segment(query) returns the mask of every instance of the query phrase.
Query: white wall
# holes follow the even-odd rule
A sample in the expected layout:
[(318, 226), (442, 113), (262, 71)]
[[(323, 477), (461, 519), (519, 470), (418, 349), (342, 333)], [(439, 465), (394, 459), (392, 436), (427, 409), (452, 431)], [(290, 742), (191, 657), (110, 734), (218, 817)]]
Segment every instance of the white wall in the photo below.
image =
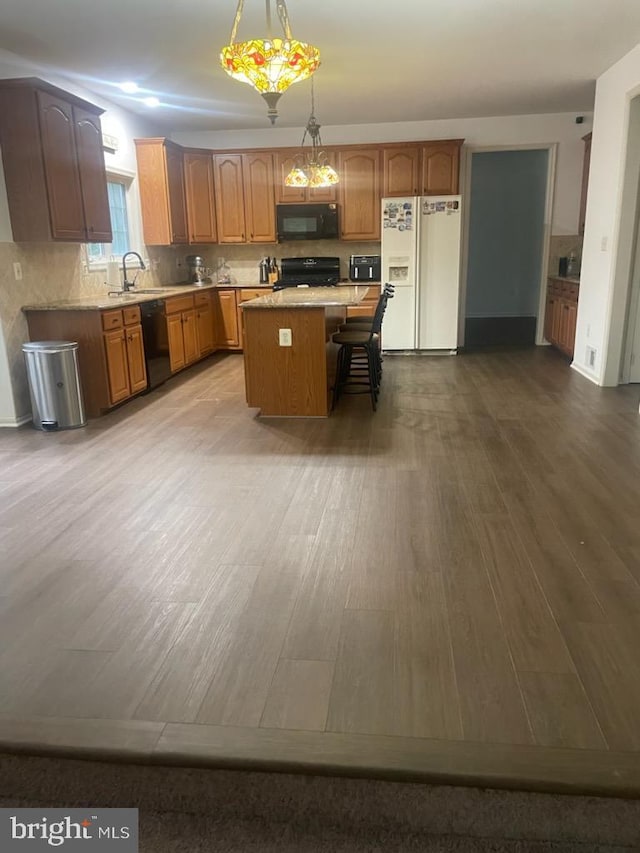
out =
[[(322, 138), (325, 145), (423, 140), (430, 139), (463, 138), (467, 146), (480, 147), (558, 143), (552, 234), (559, 235), (577, 235), (584, 144), (581, 138), (591, 130), (591, 114), (585, 114), (585, 123), (575, 124), (576, 113), (479, 118), (340, 126), (322, 126)], [(177, 142), (195, 147), (241, 149), (255, 147), (283, 147), (300, 145), (303, 129), (281, 128), (266, 128), (253, 131), (218, 131), (191, 133), (174, 133), (171, 137)]]
[[(622, 342), (624, 335), (629, 276), (630, 250), (629, 242), (631, 209), (637, 197), (637, 170), (633, 187), (633, 150), (628, 151), (631, 100), (640, 93), (640, 44), (633, 49), (597, 80), (588, 198), (584, 240), (574, 367), (600, 385), (616, 385), (619, 380)], [(587, 346), (596, 348), (595, 366), (590, 368), (587, 362)]]

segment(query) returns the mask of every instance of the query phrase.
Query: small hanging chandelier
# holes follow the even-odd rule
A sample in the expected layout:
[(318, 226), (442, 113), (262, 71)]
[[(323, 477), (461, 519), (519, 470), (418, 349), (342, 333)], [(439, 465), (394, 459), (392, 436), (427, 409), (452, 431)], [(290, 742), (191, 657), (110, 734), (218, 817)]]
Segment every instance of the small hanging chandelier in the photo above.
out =
[(244, 7), (244, 0), (239, 0), (231, 32), (230, 43), (221, 49), (220, 61), (223, 68), (232, 78), (250, 84), (262, 95), (268, 106), (267, 114), (273, 126), (278, 115), (276, 105), (282, 93), (292, 84), (308, 78), (316, 71), (320, 63), (320, 53), (317, 48), (292, 38), (285, 0), (276, 0), (276, 9), (285, 38), (272, 38), (271, 23), (271, 1), (266, 0), (267, 38), (235, 43), (235, 38)]
[[(285, 185), (292, 187), (311, 187), (316, 188), (329, 187), (339, 182), (339, 177), (335, 170), (327, 161), (325, 153), (321, 150), (322, 142), (320, 135), (320, 126), (315, 118), (314, 88), (314, 82), (312, 78), (311, 83), (311, 113), (304, 131), (301, 146), (301, 154), (296, 157), (296, 162), (285, 179)], [(311, 140), (311, 149), (306, 159), (306, 165), (301, 165), (305, 158), (304, 146), (307, 133)]]

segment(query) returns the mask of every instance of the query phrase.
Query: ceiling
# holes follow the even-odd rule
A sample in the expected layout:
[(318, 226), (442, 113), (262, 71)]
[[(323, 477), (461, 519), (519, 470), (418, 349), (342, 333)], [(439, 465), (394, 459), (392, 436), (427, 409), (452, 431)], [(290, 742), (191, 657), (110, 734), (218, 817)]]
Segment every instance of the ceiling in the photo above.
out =
[[(596, 78), (640, 41), (640, 2), (633, 0), (403, 0), (398, 4), (357, 0), (287, 0), (293, 36), (320, 48), (323, 63), (315, 76), (316, 112), (323, 125), (331, 125), (592, 110)], [(2, 0), (0, 47), (35, 63), (40, 70), (69, 78), (84, 87), (149, 118), (164, 131), (247, 129), (269, 127), (264, 101), (251, 88), (228, 77), (218, 63), (219, 48), (228, 42), (237, 0), (111, 0), (99, 3), (82, 0)], [(280, 99), (278, 127), (303, 126), (310, 111), (310, 81), (292, 86)], [(264, 0), (247, 0), (236, 40), (266, 35)], [(131, 79), (162, 101), (154, 111), (140, 103), (140, 96), (124, 96), (115, 84)], [(274, 36), (278, 27), (274, 8)]]

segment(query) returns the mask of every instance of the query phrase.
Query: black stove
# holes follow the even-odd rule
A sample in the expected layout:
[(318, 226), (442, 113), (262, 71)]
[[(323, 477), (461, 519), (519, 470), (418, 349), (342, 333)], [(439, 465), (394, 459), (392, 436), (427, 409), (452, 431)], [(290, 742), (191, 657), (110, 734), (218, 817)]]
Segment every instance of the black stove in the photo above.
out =
[(280, 277), (273, 285), (274, 291), (292, 287), (322, 287), (338, 285), (340, 280), (340, 257), (319, 257), (289, 258), (282, 259)]

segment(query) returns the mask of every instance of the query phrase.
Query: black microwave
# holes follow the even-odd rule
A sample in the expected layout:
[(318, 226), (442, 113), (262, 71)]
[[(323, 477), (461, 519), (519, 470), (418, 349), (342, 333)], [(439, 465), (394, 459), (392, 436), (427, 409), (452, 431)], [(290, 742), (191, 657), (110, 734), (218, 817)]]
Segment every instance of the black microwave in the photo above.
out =
[(277, 233), (279, 242), (299, 240), (339, 239), (338, 212), (338, 207), (336, 203), (282, 204), (276, 205)]

